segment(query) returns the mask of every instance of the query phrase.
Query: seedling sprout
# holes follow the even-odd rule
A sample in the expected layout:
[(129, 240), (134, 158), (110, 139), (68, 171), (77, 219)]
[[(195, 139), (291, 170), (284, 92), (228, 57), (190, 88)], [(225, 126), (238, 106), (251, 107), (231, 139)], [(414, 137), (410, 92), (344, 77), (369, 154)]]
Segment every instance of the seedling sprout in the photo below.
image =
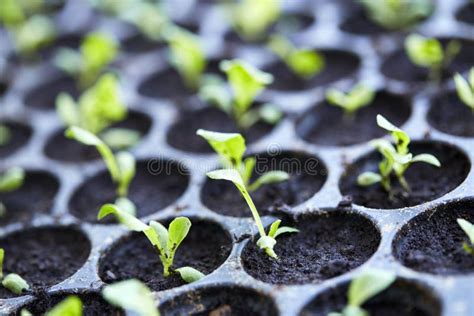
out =
[[(0, 176), (0, 193), (6, 193), (14, 191), (18, 189), (23, 185), (25, 177), (25, 171), (21, 168), (16, 167), (7, 170), (2, 174)], [(0, 201), (0, 218), (6, 215), (7, 210), (5, 205)]]
[(406, 191), (411, 190), (404, 176), (405, 171), (414, 163), (419, 162), (423, 162), (438, 167), (442, 165), (434, 155), (423, 153), (415, 156), (409, 152), (410, 137), (403, 131), (391, 123), (381, 115), (377, 115), (377, 124), (382, 128), (388, 131), (392, 136), (395, 142), (395, 146), (391, 144), (388, 140), (380, 139), (372, 141), (372, 145), (376, 148), (383, 157), (383, 159), (379, 165), (379, 173), (371, 172), (365, 172), (358, 176), (357, 182), (361, 186), (369, 186), (377, 183), (381, 183), (382, 187), (391, 194), (391, 178), (393, 174), (396, 177), (402, 187)]
[(473, 224), (468, 221), (464, 219), (457, 219), (457, 222), (464, 232), (465, 232), (469, 239), (469, 243), (465, 242), (463, 244), (463, 248), (465, 252), (469, 254), (474, 255), (474, 224)]
[(461, 101), (470, 108), (474, 113), (474, 66), (469, 73), (469, 79), (465, 80), (459, 73), (454, 76), (454, 79), (456, 87), (457, 93)]
[(11, 138), (11, 132), (7, 125), (1, 124), (0, 125), (0, 146), (2, 146), (6, 145), (10, 142)]
[[(49, 311), (45, 313), (45, 316), (83, 316), (83, 305), (81, 300), (77, 296), (71, 295), (59, 303), (55, 306)], [(20, 316), (33, 316), (27, 309), (22, 309)]]
[(25, 291), (30, 289), (29, 284), (20, 276), (18, 274), (12, 273), (4, 275), (3, 271), (3, 267), (5, 252), (3, 248), (0, 248), (0, 279), (2, 283), (2, 286), (11, 292), (17, 295), (21, 295)]
[(353, 117), (358, 110), (362, 108), (370, 105), (374, 99), (375, 95), (374, 90), (361, 83), (359, 83), (352, 88), (347, 94), (335, 88), (330, 88), (326, 93), (326, 98), (329, 104), (340, 107), (344, 110), (346, 117)]

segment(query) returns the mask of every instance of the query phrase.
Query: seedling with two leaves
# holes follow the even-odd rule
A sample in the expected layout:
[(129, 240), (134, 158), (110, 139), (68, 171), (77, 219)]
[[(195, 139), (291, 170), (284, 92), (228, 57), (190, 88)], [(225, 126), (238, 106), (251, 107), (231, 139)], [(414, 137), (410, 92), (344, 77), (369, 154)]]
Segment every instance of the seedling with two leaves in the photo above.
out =
[(158, 222), (152, 221), (147, 225), (129, 213), (123, 210), (120, 206), (111, 204), (106, 204), (101, 209), (98, 215), (99, 221), (109, 215), (114, 215), (119, 222), (130, 230), (143, 233), (158, 252), (163, 268), (163, 273), (164, 277), (168, 277), (173, 273), (178, 273), (185, 282), (190, 283), (197, 281), (204, 277), (204, 274), (191, 267), (182, 267), (177, 269), (173, 269), (173, 264), (176, 251), (188, 234), (191, 227), (191, 221), (185, 217), (177, 217), (170, 223), (168, 229)]
[[(21, 168), (15, 167), (17, 168), (12, 168), (7, 170), (2, 174), (0, 176), (0, 193), (7, 193), (12, 192), (18, 189), (23, 185), (25, 177), (25, 171)], [(5, 205), (0, 201), (0, 218), (6, 215), (7, 210)]]
[(5, 276), (3, 272), (3, 267), (5, 252), (3, 248), (0, 248), (0, 278), (2, 286), (11, 292), (17, 295), (21, 295), (25, 291), (29, 290), (30, 286), (22, 277), (17, 274), (13, 273), (8, 274)]
[(348, 302), (345, 308), (340, 312), (329, 313), (328, 316), (369, 316), (369, 313), (361, 307), (371, 299), (384, 291), (388, 288), (395, 282), (396, 278), (395, 274), (387, 271), (375, 269), (364, 271), (364, 272), (351, 281), (347, 295)]
[(362, 108), (370, 105), (373, 101), (375, 97), (375, 91), (367, 86), (361, 83), (359, 83), (352, 88), (349, 92), (345, 93), (335, 88), (330, 88), (326, 93), (326, 98), (329, 104), (339, 107), (343, 109), (346, 117), (353, 118), (355, 114), (358, 110)]
[(461, 43), (457, 40), (452, 40), (448, 42), (445, 49), (440, 41), (434, 38), (429, 38), (416, 34), (410, 34), (405, 40), (405, 50), (412, 63), (418, 66), (430, 69), (429, 70), (429, 79), (437, 84), (441, 81), (443, 73), (459, 53), (461, 49)]
[(126, 119), (128, 113), (127, 108), (121, 100), (119, 83), (116, 77), (111, 74), (105, 74), (98, 79), (97, 83), (82, 94), (77, 102), (68, 94), (64, 93), (59, 94), (56, 100), (56, 106), (57, 114), (67, 127), (76, 126), (86, 130), (101, 138), (106, 144), (114, 149), (123, 149), (128, 148), (138, 143), (141, 137), (140, 133), (134, 130), (123, 128), (110, 128), (112, 124), (120, 122)]
[(468, 80), (464, 79), (459, 73), (454, 76), (454, 79), (458, 96), (459, 96), (460, 100), (474, 112), (474, 67), (470, 69)]
[(276, 239), (280, 234), (298, 232), (297, 229), (289, 227), (280, 227), (281, 220), (275, 221), (271, 226), (268, 234), (266, 233), (257, 209), (249, 193), (257, 190), (263, 185), (268, 184), (279, 183), (289, 179), (289, 174), (283, 171), (270, 171), (260, 176), (252, 184), (250, 182), (256, 162), (255, 157), (243, 158), (246, 149), (245, 140), (240, 134), (234, 133), (219, 133), (202, 130), (198, 130), (197, 134), (207, 140), (210, 145), (220, 157), (222, 166), (224, 169), (208, 172), (207, 176), (212, 179), (219, 180), (224, 180), (232, 182), (237, 188), (248, 205), (258, 229), (260, 237), (257, 243), (258, 247), (266, 252), (270, 257), (277, 258), (274, 248), (276, 244)]
[(411, 141), (409, 135), (391, 123), (381, 115), (377, 115), (377, 124), (382, 128), (388, 131), (392, 136), (395, 142), (395, 146), (387, 140), (383, 139), (373, 140), (372, 144), (379, 152), (383, 156), (383, 160), (379, 164), (379, 173), (371, 172), (365, 172), (358, 176), (357, 181), (360, 186), (370, 186), (379, 182), (385, 190), (390, 193), (392, 189), (391, 180), (392, 174), (396, 177), (402, 187), (406, 191), (410, 191), (410, 187), (405, 178), (404, 174), (411, 165), (417, 162), (423, 162), (438, 167), (442, 166), (440, 162), (435, 156), (426, 153), (415, 155), (409, 152), (409, 145)]
[(460, 218), (456, 220), (458, 224), (468, 237), (469, 239), (469, 243), (465, 242), (463, 244), (463, 248), (465, 252), (469, 254), (474, 255), (474, 224), (473, 224), (468, 221)]

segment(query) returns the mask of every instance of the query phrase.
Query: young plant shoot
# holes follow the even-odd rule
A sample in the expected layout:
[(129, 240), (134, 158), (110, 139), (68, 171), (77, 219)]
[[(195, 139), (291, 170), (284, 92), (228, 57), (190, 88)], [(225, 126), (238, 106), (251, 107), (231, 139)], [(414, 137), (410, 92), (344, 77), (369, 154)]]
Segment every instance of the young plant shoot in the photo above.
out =
[(168, 277), (173, 273), (178, 273), (185, 282), (190, 283), (197, 281), (204, 277), (204, 274), (191, 267), (183, 267), (176, 269), (172, 268), (176, 251), (188, 234), (191, 227), (191, 221), (185, 217), (177, 217), (170, 223), (168, 229), (161, 224), (155, 221), (151, 221), (149, 225), (144, 223), (129, 213), (123, 210), (120, 205), (107, 204), (102, 207), (98, 215), (98, 219), (100, 220), (107, 216), (112, 214), (117, 218), (118, 222), (125, 226), (132, 231), (144, 233), (147, 238), (156, 250), (158, 251), (160, 260), (163, 266), (163, 273), (164, 277)]
[(362, 108), (371, 104), (374, 99), (375, 95), (375, 91), (372, 89), (361, 83), (359, 83), (352, 88), (349, 92), (345, 93), (335, 88), (330, 88), (326, 93), (326, 98), (329, 104), (340, 107), (343, 109), (346, 116), (352, 118), (358, 110)]
[(72, 126), (67, 129), (65, 133), (66, 137), (73, 139), (87, 146), (95, 146), (102, 157), (110, 174), (112, 180), (117, 186), (117, 200), (114, 202), (122, 208), (125, 211), (132, 215), (136, 215), (136, 208), (132, 201), (127, 198), (129, 187), (136, 173), (136, 161), (132, 154), (128, 152), (122, 151), (115, 154), (112, 151), (103, 141), (89, 131), (76, 126)]
[(103, 298), (110, 304), (126, 311), (131, 312), (139, 316), (158, 316), (160, 315), (153, 298), (153, 293), (145, 284), (138, 280), (134, 279), (130, 279), (106, 286), (103, 290), (102, 293)]
[(314, 50), (303, 48), (297, 48), (288, 40), (282, 36), (276, 35), (272, 35), (268, 43), (268, 48), (272, 51), (283, 61), (292, 72), (303, 79), (310, 79), (319, 73), (324, 69), (325, 63), (324, 56)]
[(82, 94), (76, 103), (69, 94), (63, 93), (59, 94), (56, 100), (56, 110), (60, 118), (67, 127), (76, 126), (86, 130), (101, 138), (106, 144), (114, 149), (126, 149), (138, 143), (141, 137), (140, 133), (134, 130), (123, 128), (109, 128), (113, 124), (125, 120), (128, 112), (126, 107), (121, 100), (120, 91), (120, 87), (117, 78), (111, 74), (105, 74), (99, 78), (96, 84), (87, 90)]
[(114, 61), (118, 53), (118, 44), (114, 39), (105, 33), (97, 32), (91, 32), (82, 40), (79, 52), (69, 48), (63, 48), (59, 50), (54, 60), (56, 66), (78, 79), (79, 86), (82, 88), (90, 87), (104, 71), (109, 64)]
[(384, 0), (359, 0), (368, 14), (367, 14), (370, 19), (377, 24), (389, 30), (403, 30), (411, 28), (421, 21), (429, 17), (434, 10), (435, 6), (433, 0), (392, 0), (388, 1)]
[(258, 190), (262, 185), (282, 182), (288, 180), (289, 174), (283, 171), (270, 171), (260, 176), (252, 184), (250, 182), (256, 162), (255, 158), (243, 158), (246, 149), (245, 140), (240, 134), (209, 132), (211, 131), (198, 130), (197, 134), (206, 139), (219, 156), (224, 169), (213, 171), (206, 174), (209, 178), (217, 180), (225, 180), (233, 182), (245, 200), (249, 207), (260, 234), (260, 238), (257, 242), (258, 247), (265, 251), (270, 257), (277, 258), (274, 248), (276, 244), (276, 239), (280, 234), (298, 232), (297, 229), (289, 227), (279, 227), (281, 221), (277, 220), (271, 226), (268, 234), (266, 233), (257, 209), (249, 193)]
[(474, 67), (470, 69), (468, 80), (465, 80), (459, 73), (454, 76), (454, 79), (456, 87), (457, 93), (461, 101), (466, 105), (474, 112)]
[(395, 282), (396, 278), (395, 274), (387, 271), (374, 269), (366, 271), (351, 281), (347, 295), (348, 304), (341, 312), (334, 312), (327, 315), (330, 316), (367, 316), (370, 314), (361, 307), (371, 299), (384, 291), (388, 288)]
[[(0, 174), (0, 193), (5, 193), (12, 192), (18, 189), (23, 185), (25, 177), (25, 171), (21, 168), (12, 168), (6, 171), (2, 174)], [(0, 201), (0, 218), (6, 215), (7, 210), (5, 205)]]
[(395, 145), (384, 139), (380, 139), (372, 141), (373, 146), (379, 151), (383, 158), (379, 165), (379, 173), (371, 172), (366, 172), (358, 176), (357, 182), (361, 186), (370, 186), (379, 182), (385, 190), (390, 193), (392, 188), (391, 183), (392, 174), (396, 177), (403, 189), (408, 192), (410, 188), (404, 176), (405, 171), (414, 163), (419, 162), (423, 162), (438, 167), (442, 166), (440, 162), (434, 155), (423, 153), (415, 156), (409, 152), (409, 145), (411, 141), (407, 133), (395, 126), (382, 116), (377, 114), (377, 125), (386, 130), (392, 135)]
[(465, 242), (463, 244), (463, 248), (465, 252), (469, 254), (474, 255), (474, 224), (473, 224), (466, 220), (462, 219), (457, 219), (457, 222), (461, 228), (465, 233), (469, 239), (469, 243)]
[(230, 12), (234, 30), (245, 40), (254, 42), (260, 40), (265, 37), (265, 34), (271, 25), (272, 25), (277, 21), (280, 16), (281, 11), (280, 4), (280, 0), (241, 0), (240, 2), (230, 5)]
[(11, 132), (7, 125), (1, 124), (0, 125), (0, 146), (2, 146), (6, 145), (10, 142), (11, 138)]
[(420, 67), (429, 68), (429, 79), (434, 82), (438, 83), (442, 80), (443, 71), (450, 65), (461, 50), (461, 45), (459, 41), (455, 40), (450, 40), (444, 49), (440, 41), (434, 38), (427, 38), (417, 34), (410, 34), (405, 40), (405, 50), (412, 63)]
[[(43, 315), (48, 316), (83, 316), (83, 304), (81, 300), (77, 296), (71, 295), (59, 303), (50, 310)], [(34, 316), (27, 310), (22, 308), (20, 316)]]
[(3, 272), (3, 268), (4, 258), (5, 252), (3, 248), (0, 248), (0, 279), (3, 287), (11, 292), (16, 295), (21, 295), (25, 291), (29, 290), (30, 288), (29, 284), (22, 278), (18, 274), (10, 273), (5, 276)]

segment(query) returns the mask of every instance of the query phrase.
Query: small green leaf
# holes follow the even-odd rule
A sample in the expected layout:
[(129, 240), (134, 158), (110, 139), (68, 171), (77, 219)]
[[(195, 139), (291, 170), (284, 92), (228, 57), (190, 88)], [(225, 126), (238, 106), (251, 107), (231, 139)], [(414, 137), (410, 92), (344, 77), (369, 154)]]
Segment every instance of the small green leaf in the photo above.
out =
[(396, 278), (396, 274), (383, 270), (372, 269), (364, 272), (353, 280), (349, 286), (348, 295), (348, 304), (351, 306), (355, 306), (359, 307), (378, 294), (385, 290), (394, 282)]
[(23, 184), (25, 177), (25, 171), (21, 168), (16, 167), (14, 168), (8, 169), (4, 174), (0, 175), (0, 192), (11, 192), (16, 190), (20, 188)]
[(282, 111), (276, 106), (275, 105), (270, 103), (266, 103), (258, 108), (259, 116), (259, 118), (268, 124), (274, 125), (276, 124), (282, 119), (283, 115)]
[(167, 229), (160, 223), (155, 221), (150, 221), (150, 225), (154, 230), (156, 233), (158, 241), (158, 245), (160, 252), (165, 254), (168, 255), (168, 246), (169, 234)]
[(203, 278), (205, 277), (205, 275), (199, 271), (191, 267), (182, 267), (175, 270), (178, 272), (183, 280), (187, 283), (192, 283), (198, 281)]
[(269, 236), (273, 238), (275, 238), (276, 233), (281, 223), (281, 220), (275, 220), (277, 221), (273, 222), (270, 228), (268, 235)]
[(33, 316), (33, 314), (31, 314), (28, 310), (24, 309), (23, 308), (20, 312), (20, 316)]
[(191, 222), (188, 218), (184, 217), (177, 217), (170, 223), (168, 231), (169, 235), (168, 244), (168, 248), (171, 253), (176, 250), (188, 234), (191, 227)]
[(420, 154), (415, 156), (414, 156), (412, 160), (411, 161), (412, 163), (417, 162), (424, 162), (432, 165), (437, 167), (441, 167), (441, 162), (434, 156), (430, 154)]
[(141, 232), (149, 229), (149, 226), (145, 224), (138, 219), (132, 215), (124, 211), (115, 205), (111, 204), (107, 204), (102, 206), (98, 214), (98, 220), (102, 220), (104, 218), (109, 215), (114, 215), (120, 223), (127, 227), (130, 230), (138, 232)]
[[(474, 80), (472, 87), (460, 74), (456, 74), (454, 77), (457, 93), (461, 101), (469, 107), (474, 110)], [(470, 74), (474, 76), (474, 69), (473, 67)]]
[(241, 134), (235, 133), (221, 133), (208, 131), (200, 129), (197, 132), (197, 134), (207, 140), (210, 145), (219, 156), (224, 164), (225, 167), (231, 167), (238, 168), (242, 162), (242, 158), (244, 154), (246, 149), (245, 140)]
[(261, 236), (257, 242), (257, 246), (261, 249), (265, 251), (269, 256), (276, 259), (278, 258), (276, 254), (273, 249), (276, 244), (277, 243), (275, 239), (269, 236)]
[(30, 287), (28, 283), (21, 277), (17, 274), (12, 273), (5, 276), (2, 281), (2, 285), (11, 292), (17, 295), (21, 295), (24, 291), (29, 289)]
[(297, 233), (300, 231), (297, 229), (292, 227), (284, 226), (279, 228), (278, 229), (275, 234), (274, 237), (275, 238), (283, 234), (293, 233)]
[(102, 292), (104, 299), (111, 304), (127, 311), (133, 312), (141, 316), (159, 316), (159, 313), (153, 298), (153, 295), (149, 288), (143, 283), (134, 279), (123, 281), (110, 285), (106, 286)]
[(313, 50), (305, 49), (296, 49), (288, 55), (286, 62), (292, 71), (300, 77), (308, 79), (313, 77), (324, 69), (325, 65), (325, 61), (324, 56)]
[(118, 195), (121, 197), (126, 197), (128, 194), (128, 190), (129, 186), (135, 175), (136, 171), (136, 161), (133, 155), (127, 152), (118, 152), (115, 157), (119, 170), (120, 177), (118, 185)]
[(20, 25), (14, 28), (12, 33), (16, 48), (19, 50), (22, 55), (31, 55), (41, 48), (50, 44), (54, 39), (56, 35), (56, 32), (54, 24), (48, 17), (40, 15), (33, 15)]
[(136, 205), (129, 199), (125, 197), (120, 197), (115, 200), (115, 204), (118, 208), (127, 213), (135, 217), (136, 217), (136, 211), (137, 213)]
[(244, 0), (232, 5), (232, 9), (230, 17), (232, 20), (234, 29), (244, 38), (252, 41), (261, 38), (265, 32), (272, 24), (278, 20), (281, 10), (279, 0)]
[(140, 132), (132, 129), (122, 128), (109, 128), (100, 134), (100, 138), (111, 148), (117, 150), (121, 150), (133, 147), (140, 142), (141, 136)]
[(232, 114), (232, 98), (228, 89), (225, 82), (217, 75), (205, 74), (202, 78), (202, 82), (199, 91), (199, 97), (206, 103), (217, 106), (220, 110), (230, 115)]
[(459, 218), (458, 220), (457, 218), (457, 222), (464, 232), (465, 232), (469, 239), (472, 246), (473, 245), (474, 247), (474, 225), (466, 220), (462, 219)]
[(242, 176), (244, 183), (248, 184), (252, 176), (256, 163), (256, 158), (254, 157), (249, 157), (244, 160), (244, 165), (243, 169)]
[(5, 125), (4, 124), (0, 124), (0, 147), (9, 143), (11, 139), (11, 132), (9, 128)]
[(444, 58), (444, 54), (443, 49), (441, 43), (437, 40), (433, 38), (427, 38), (420, 35), (415, 34), (411, 34), (406, 38), (405, 43), (405, 49), (410, 60), (416, 65), (423, 67), (427, 67), (431, 68), (442, 64)]
[(0, 248), (0, 279), (3, 279), (3, 268), (4, 258), (4, 254), (5, 252), (3, 248)]
[(82, 316), (83, 314), (83, 305), (80, 299), (76, 296), (70, 296), (68, 297), (58, 304), (51, 310), (44, 315), (48, 316)]
[(79, 120), (80, 117), (77, 105), (76, 103), (70, 95), (66, 93), (60, 93), (56, 99), (56, 111), (61, 120), (62, 120), (67, 127), (77, 125), (80, 123)]
[(262, 185), (269, 184), (274, 184), (286, 181), (290, 178), (290, 176), (287, 172), (283, 171), (269, 171), (261, 176), (253, 183), (248, 187), (249, 192), (253, 192), (259, 189)]
[(64, 48), (59, 48), (54, 57), (53, 61), (54, 65), (68, 74), (72, 76), (76, 75), (80, 72), (83, 65), (83, 60), (81, 54), (75, 50), (70, 48), (66, 48), (62, 47)]
[(382, 176), (379, 174), (372, 172), (365, 172), (361, 174), (360, 174), (357, 179), (357, 182), (359, 186), (370, 186), (374, 184), (378, 183), (382, 181)]

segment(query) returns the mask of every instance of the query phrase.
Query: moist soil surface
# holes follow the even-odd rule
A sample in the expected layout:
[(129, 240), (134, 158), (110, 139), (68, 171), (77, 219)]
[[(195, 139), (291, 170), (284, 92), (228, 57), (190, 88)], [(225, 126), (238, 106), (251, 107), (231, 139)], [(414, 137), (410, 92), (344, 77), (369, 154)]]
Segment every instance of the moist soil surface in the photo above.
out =
[[(172, 274), (166, 279), (163, 275), (163, 268), (157, 251), (143, 234), (134, 233), (115, 244), (102, 258), (99, 265), (99, 275), (104, 282), (111, 283), (132, 278), (137, 278), (144, 282), (154, 291), (160, 291), (181, 286), (186, 283), (176, 274)], [(192, 267), (207, 275), (217, 269), (229, 256), (232, 246), (232, 240), (220, 225), (212, 222), (191, 219), (192, 226), (188, 235), (175, 253), (174, 268), (188, 266)]]
[(244, 316), (253, 315), (269, 316), (278, 315), (278, 311), (272, 299), (260, 293), (246, 288), (223, 286), (218, 286), (205, 288), (194, 291), (165, 302), (160, 307), (160, 312), (164, 315), (186, 315), (209, 316)]
[[(128, 198), (133, 201), (137, 208), (137, 217), (143, 217), (152, 214), (168, 206), (176, 201), (184, 192), (188, 186), (189, 180), (186, 172), (188, 172), (183, 166), (171, 161), (155, 159), (137, 162), (136, 174), (129, 187)], [(116, 190), (116, 186), (112, 181), (108, 171), (102, 171), (94, 177), (87, 179), (75, 193), (70, 201), (69, 206), (71, 213), (79, 219), (89, 222), (100, 223), (115, 223), (113, 216), (99, 221), (97, 219), (98, 212), (103, 205), (107, 203), (114, 203), (117, 197)]]
[(29, 126), (16, 122), (9, 121), (0, 123), (3, 124), (9, 129), (10, 133), (10, 140), (5, 144), (0, 146), (0, 158), (6, 157), (14, 153), (22, 147), (26, 145), (30, 138), (32, 134), (32, 130)]
[(411, 105), (408, 99), (382, 91), (377, 94), (372, 104), (360, 109), (351, 117), (345, 114), (341, 108), (330, 104), (326, 101), (316, 106), (301, 116), (296, 125), (296, 130), (299, 136), (305, 140), (312, 143), (329, 146), (346, 146), (364, 142), (381, 137), (385, 134), (384, 130), (377, 126), (376, 121), (377, 114), (380, 114), (387, 118), (397, 126), (403, 125), (408, 119), (411, 113)]
[(44, 48), (39, 51), (40, 56), (45, 59), (54, 58), (56, 53), (62, 48), (69, 48), (74, 50), (78, 50), (84, 35), (78, 34), (68, 34), (62, 36), (58, 38), (50, 45)]
[(5, 94), (9, 87), (9, 83), (5, 80), (0, 77), (0, 97), (1, 97)]
[[(41, 228), (33, 228), (16, 232), (0, 239), (0, 247), (5, 249), (5, 255), (4, 270), (5, 274), (12, 273), (18, 274), (22, 277), (29, 283), (33, 290), (37, 290), (55, 285), (65, 280), (79, 270), (86, 261), (92, 248), (88, 239), (81, 231), (71, 227), (43, 227)], [(8, 298), (16, 296), (1, 286), (0, 291), (0, 298)]]
[(430, 125), (438, 130), (448, 134), (459, 136), (470, 137), (474, 137), (474, 112), (460, 100), (455, 91), (454, 91), (438, 96), (432, 99), (432, 105), (428, 113), (428, 121)]
[(177, 100), (191, 97), (194, 93), (186, 87), (182, 79), (177, 71), (172, 68), (167, 68), (164, 70), (159, 72), (152, 75), (143, 82), (142, 82), (138, 88), (139, 93), (147, 97), (153, 98), (168, 99), (172, 99)]
[(121, 46), (125, 52), (130, 53), (141, 53), (148, 52), (152, 50), (164, 48), (165, 46), (164, 42), (156, 41), (150, 39), (140, 33), (136, 33), (122, 41)]
[(404, 191), (395, 178), (392, 178), (392, 191), (391, 196), (383, 189), (381, 185), (376, 184), (368, 187), (362, 187), (357, 184), (357, 177), (362, 173), (367, 171), (378, 172), (378, 165), (381, 160), (381, 156), (375, 152), (358, 160), (355, 164), (349, 165), (340, 181), (340, 188), (343, 195), (351, 197), (354, 203), (360, 205), (371, 208), (390, 209), (401, 208), (418, 205), (438, 198), (453, 190), (463, 182), (467, 176), (471, 168), (470, 162), (464, 153), (454, 147), (444, 143), (438, 142), (415, 142), (410, 145), (410, 151), (415, 155), (423, 153), (428, 153), (433, 155), (438, 158), (441, 163), (440, 168), (424, 163), (414, 163), (405, 173), (406, 180), (410, 186), (410, 192)]
[(471, 24), (474, 24), (474, 4), (470, 3), (467, 3), (467, 4), (461, 7), (458, 11), (456, 15), (457, 19), (464, 22)]
[[(69, 139), (64, 136), (64, 130), (60, 129), (53, 134), (47, 142), (44, 151), (49, 158), (60, 161), (71, 162), (81, 162), (99, 159), (100, 156), (95, 147), (87, 146), (80, 143), (75, 140)], [(149, 132), (152, 122), (150, 118), (145, 114), (134, 111), (130, 111), (126, 120), (111, 126), (113, 128), (125, 128), (134, 130), (139, 132), (143, 137)]]
[(37, 109), (42, 110), (55, 110), (56, 97), (61, 93), (68, 93), (75, 99), (79, 98), (80, 93), (77, 87), (76, 82), (72, 78), (64, 76), (59, 77), (43, 84), (41, 84), (26, 94), (25, 102), (26, 106)]
[(287, 67), (285, 63), (281, 61), (276, 61), (263, 69), (267, 72), (271, 73), (275, 79), (273, 83), (269, 85), (269, 89), (284, 91), (299, 91), (307, 89), (311, 89), (317, 86), (325, 85), (351, 76), (359, 69), (360, 61), (357, 56), (349, 52), (338, 50), (326, 49), (317, 50), (325, 57), (325, 65), (322, 71), (310, 79), (303, 79), (296, 75)]
[[(441, 316), (441, 307), (439, 301), (427, 290), (415, 283), (399, 279), (386, 290), (372, 298), (362, 306), (371, 316)], [(347, 298), (348, 284), (344, 284), (328, 290), (319, 295), (303, 309), (300, 316), (326, 316), (332, 312), (340, 312), (347, 305)]]
[[(382, 63), (381, 70), (384, 75), (389, 78), (410, 83), (421, 83), (429, 81), (429, 72), (427, 68), (417, 66), (411, 63), (404, 50), (399, 50), (391, 55)], [(450, 65), (442, 72), (442, 79), (445, 80), (452, 78), (455, 73), (462, 73), (471, 68), (472, 64), (472, 57), (474, 54), (474, 42), (467, 40), (458, 40), (461, 44), (461, 50)], [(439, 39), (445, 48), (450, 39)]]
[(113, 307), (109, 304), (97, 293), (67, 293), (55, 294), (50, 296), (45, 293), (42, 295), (35, 295), (36, 299), (31, 303), (24, 306), (17, 311), (15, 315), (19, 316), (22, 309), (26, 309), (34, 315), (44, 315), (45, 312), (49, 311), (69, 296), (77, 296), (82, 301), (83, 307), (83, 316), (97, 316), (101, 315), (114, 316), (120, 316), (125, 314), (122, 311)]
[(286, 223), (285, 226), (295, 227), (300, 230), (298, 233), (286, 234), (279, 236), (274, 250), (279, 257), (279, 261), (271, 258), (256, 246), (256, 240), (249, 241), (242, 254), (242, 260), (244, 268), (250, 275), (266, 283), (279, 284), (303, 284), (318, 283), (345, 273), (365, 263), (376, 251), (380, 242), (380, 234), (370, 220), (354, 213), (346, 213), (339, 211), (331, 211), (326, 214), (308, 214), (302, 215), (296, 224)]
[(27, 171), (23, 185), (17, 190), (7, 193), (0, 193), (0, 200), (5, 206), (7, 210), (5, 215), (0, 218), (0, 225), (3, 226), (8, 224), (17, 222), (26, 223), (30, 221), (36, 214), (45, 214), (50, 213), (57, 191), (58, 193), (59, 185), (58, 180), (52, 175), (46, 172), (40, 171)]
[[(251, 183), (258, 177), (266, 172), (273, 170), (282, 170), (290, 173), (290, 179), (281, 183), (264, 185), (259, 189), (251, 193), (254, 202), (262, 215), (274, 211), (286, 209), (291, 206), (298, 205), (308, 200), (321, 189), (325, 182), (327, 177), (327, 170), (325, 165), (319, 158), (310, 156), (300, 153), (285, 152), (274, 156), (267, 154), (256, 155), (257, 163)], [(252, 217), (251, 213), (245, 201), (233, 183), (227, 181), (207, 179), (202, 189), (201, 196), (204, 205), (210, 209), (222, 215), (237, 217)]]
[(359, 8), (354, 10), (346, 19), (340, 26), (341, 30), (350, 33), (359, 35), (370, 36), (374, 36), (383, 34), (388, 32), (384, 28), (372, 22), (369, 18), (365, 13), (363, 9)]
[(241, 133), (249, 144), (258, 140), (271, 132), (274, 126), (263, 122), (258, 122), (246, 131), (240, 130), (229, 116), (225, 113), (214, 107), (207, 107), (202, 109), (194, 111), (182, 111), (179, 118), (170, 128), (167, 133), (167, 140), (168, 144), (177, 149), (189, 152), (200, 153), (212, 153), (213, 151), (209, 144), (201, 137), (196, 134), (196, 130), (201, 129), (226, 133), (237, 132)]
[(406, 266), (417, 271), (443, 275), (450, 274), (472, 273), (474, 270), (474, 263), (473, 256), (464, 251), (463, 247), (463, 243), (469, 244), (469, 240), (467, 236), (457, 223), (457, 219), (461, 218), (474, 223), (474, 203), (471, 199), (447, 204), (421, 214), (404, 226), (397, 236), (393, 245), (394, 254), (401, 263)]

